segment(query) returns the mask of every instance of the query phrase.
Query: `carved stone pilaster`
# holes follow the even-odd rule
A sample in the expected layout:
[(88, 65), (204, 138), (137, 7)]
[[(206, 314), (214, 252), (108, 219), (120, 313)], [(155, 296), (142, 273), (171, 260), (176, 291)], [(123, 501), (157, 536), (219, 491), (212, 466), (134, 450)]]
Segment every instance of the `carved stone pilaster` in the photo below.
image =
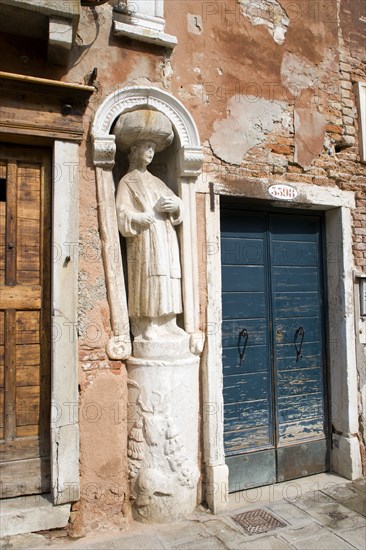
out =
[(115, 135), (109, 135), (101, 137), (96, 136), (92, 135), (93, 143), (93, 160), (94, 166), (98, 166), (104, 169), (112, 169), (114, 165), (115, 161), (116, 146), (115, 141)]

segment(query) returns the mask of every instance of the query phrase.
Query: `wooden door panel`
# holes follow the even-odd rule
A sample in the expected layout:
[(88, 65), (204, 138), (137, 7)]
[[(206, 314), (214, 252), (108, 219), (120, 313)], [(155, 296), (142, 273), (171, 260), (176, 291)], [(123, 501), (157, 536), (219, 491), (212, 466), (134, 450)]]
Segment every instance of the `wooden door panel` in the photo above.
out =
[(40, 368), (39, 364), (31, 366), (17, 366), (16, 379), (16, 383), (17, 387), (20, 386), (24, 386), (28, 387), (33, 386), (40, 386)]
[[(320, 237), (320, 217), (286, 216), (270, 216), (270, 242), (272, 262), (271, 272), (273, 283), (273, 293), (275, 381), (277, 404), (278, 445), (283, 446), (326, 437), (326, 427), (323, 378), (322, 313), (321, 261), (319, 241)], [(313, 408), (314, 394), (322, 403)], [(304, 331), (304, 337), (296, 336), (296, 331), (301, 327)], [(294, 407), (290, 413), (289, 406), (292, 402)], [(301, 345), (301, 354), (296, 351)]]
[(16, 342), (18, 345), (23, 344), (35, 344), (40, 342), (40, 311), (28, 311), (25, 310), (16, 312)]
[[(277, 470), (277, 481), (299, 477), (306, 472), (325, 471), (327, 462), (327, 429), (325, 409), (322, 299), (322, 271), (320, 249), (320, 216), (237, 211), (228, 208), (221, 219), (223, 384), (224, 410), (224, 437), (226, 461), (229, 467), (229, 483), (231, 491), (273, 482)], [(300, 340), (295, 339), (296, 331), (301, 327), (305, 334), (300, 356), (296, 351), (295, 340), (299, 350)], [(302, 447), (307, 448), (303, 460), (298, 459)], [(248, 337), (239, 339), (239, 334), (244, 328)], [(297, 466), (290, 466), (292, 457)]]
[[(221, 249), (222, 269), (222, 296), (223, 374), (225, 453), (228, 458), (259, 448), (267, 448), (273, 446), (271, 372), (268, 339), (268, 302), (267, 282), (265, 272), (265, 216), (255, 215), (242, 215), (232, 211), (222, 219)], [(248, 333), (248, 338), (239, 340), (239, 334), (244, 330)], [(245, 345), (245, 353), (240, 361), (238, 344), (242, 350)]]
[(1, 286), (1, 307), (5, 309), (11, 309), (9, 308), (33, 310), (41, 308), (42, 291), (41, 286), (29, 286), (25, 285), (7, 286)]
[(4, 247), (0, 259), (0, 357), (3, 348), (3, 368), (0, 372), (1, 390), (5, 397), (0, 403), (0, 416), (2, 420), (0, 435), (0, 472), (3, 485), (2, 496), (7, 497), (47, 491), (50, 486), (49, 457), (50, 443), (49, 439), (50, 409), (50, 246), (50, 159), (48, 151), (42, 149), (0, 146), (0, 184), (6, 184), (6, 196), (0, 194), (0, 230), (3, 236)]
[(1, 474), (3, 486), (2, 498), (11, 498), (23, 495), (29, 493), (30, 489), (32, 493), (43, 493), (49, 491), (50, 483), (50, 460), (48, 456), (47, 458), (36, 458), (26, 459), (22, 461), (4, 463), (1, 470)]

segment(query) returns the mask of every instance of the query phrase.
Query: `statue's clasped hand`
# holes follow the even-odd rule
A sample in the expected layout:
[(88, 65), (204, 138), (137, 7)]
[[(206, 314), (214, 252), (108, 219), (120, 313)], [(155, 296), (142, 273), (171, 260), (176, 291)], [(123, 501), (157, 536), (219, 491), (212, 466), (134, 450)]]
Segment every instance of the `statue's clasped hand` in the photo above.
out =
[(177, 211), (179, 207), (178, 201), (173, 197), (161, 197), (157, 203), (156, 203), (155, 207), (158, 212), (165, 213), (173, 213)]
[(139, 225), (143, 228), (145, 229), (149, 227), (155, 220), (154, 216), (150, 213), (148, 212), (144, 212), (135, 215), (134, 222)]

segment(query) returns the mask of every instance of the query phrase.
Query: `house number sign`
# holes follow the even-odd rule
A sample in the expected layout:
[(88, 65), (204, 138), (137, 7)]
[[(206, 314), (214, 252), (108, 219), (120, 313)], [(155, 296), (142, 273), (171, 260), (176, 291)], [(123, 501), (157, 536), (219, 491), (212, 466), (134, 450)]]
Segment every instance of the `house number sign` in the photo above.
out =
[(296, 198), (298, 194), (296, 189), (288, 185), (284, 184), (277, 184), (269, 187), (268, 192), (269, 192), (271, 196), (275, 197), (277, 199), (286, 200), (290, 200)]

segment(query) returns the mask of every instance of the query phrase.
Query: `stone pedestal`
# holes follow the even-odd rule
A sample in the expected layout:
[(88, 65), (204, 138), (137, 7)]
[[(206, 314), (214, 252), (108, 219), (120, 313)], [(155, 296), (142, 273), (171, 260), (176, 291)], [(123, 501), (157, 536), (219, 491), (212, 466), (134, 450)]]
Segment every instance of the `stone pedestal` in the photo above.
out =
[[(199, 405), (198, 380), (199, 358), (190, 353), (188, 345), (189, 337), (187, 335), (172, 341), (152, 342), (146, 341), (134, 343), (134, 355), (143, 355), (144, 357), (133, 357), (127, 362), (129, 378), (129, 418), (130, 424), (128, 450), (132, 505), (135, 519), (146, 522), (165, 522), (177, 520), (192, 512), (196, 506), (198, 474), (198, 411)], [(156, 359), (160, 351), (160, 359)]]

